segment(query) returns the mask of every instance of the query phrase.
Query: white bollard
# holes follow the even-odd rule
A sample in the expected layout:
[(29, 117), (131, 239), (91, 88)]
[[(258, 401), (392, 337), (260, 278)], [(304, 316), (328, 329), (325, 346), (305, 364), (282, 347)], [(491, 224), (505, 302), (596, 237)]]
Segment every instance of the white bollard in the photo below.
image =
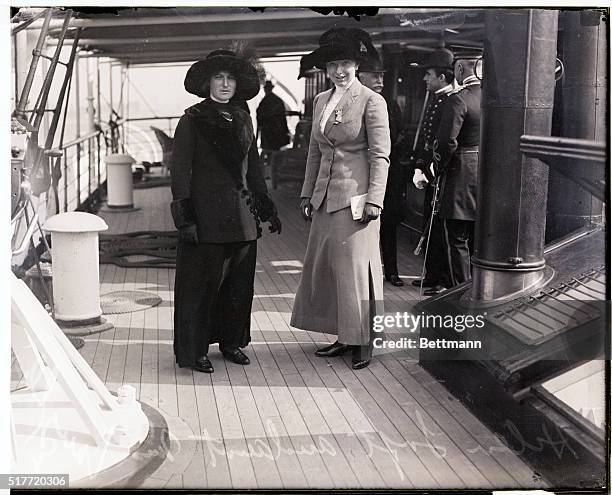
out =
[(43, 229), (51, 234), (53, 298), (55, 311), (55, 318), (58, 323), (65, 322), (71, 325), (80, 324), (87, 325), (99, 322), (102, 314), (100, 303), (99, 270), (99, 249), (98, 232), (109, 229), (107, 225), (99, 216), (82, 212), (67, 212), (52, 216), (45, 222)]
[(110, 208), (122, 208), (126, 209), (134, 207), (133, 200), (133, 191), (132, 164), (136, 161), (130, 155), (122, 154), (112, 154), (107, 156), (105, 160), (107, 165), (107, 206)]

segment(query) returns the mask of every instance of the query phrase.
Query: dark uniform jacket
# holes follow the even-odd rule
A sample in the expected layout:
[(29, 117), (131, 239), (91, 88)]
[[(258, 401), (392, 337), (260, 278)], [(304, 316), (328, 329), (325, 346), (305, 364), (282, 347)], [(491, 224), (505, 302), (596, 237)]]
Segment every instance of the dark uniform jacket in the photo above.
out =
[(397, 145), (398, 140), (402, 126), (402, 117), (400, 108), (396, 101), (389, 98), (385, 97), (388, 112), (391, 143), (390, 165), (388, 175), (387, 184), (385, 192), (382, 216), (383, 221), (390, 221), (398, 223), (402, 220), (405, 208), (406, 182), (406, 173), (399, 159), (401, 153)]
[(473, 76), (464, 81), (464, 88), (448, 97), (444, 105), (434, 147), (434, 156), (437, 174), (443, 175), (441, 198), (439, 216), (443, 218), (474, 221), (476, 216), (478, 154), (478, 148), (480, 136), (480, 109), (481, 93), (480, 82)]
[(452, 85), (449, 84), (436, 93), (432, 94), (424, 115), (420, 134), (416, 144), (414, 159), (415, 169), (421, 169), (424, 173), (429, 174), (429, 167), (433, 161), (433, 147), (436, 136), (436, 132), (439, 126), (441, 116), (441, 112), (445, 101), (453, 89)]
[(220, 104), (208, 99), (187, 109), (179, 122), (175, 131), (171, 177), (171, 188), (174, 201), (189, 199), (191, 219), (197, 226), (198, 241), (202, 243), (223, 243), (255, 240), (258, 236), (258, 229), (252, 209), (254, 197), (267, 197), (267, 189), (261, 168), (250, 116), (243, 110), (231, 104)]

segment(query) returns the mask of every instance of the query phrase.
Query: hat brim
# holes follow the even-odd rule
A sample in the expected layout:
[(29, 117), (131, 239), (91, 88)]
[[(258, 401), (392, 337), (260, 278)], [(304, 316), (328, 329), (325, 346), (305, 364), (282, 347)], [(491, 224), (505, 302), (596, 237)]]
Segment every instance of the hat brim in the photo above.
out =
[[(353, 60), (358, 63), (361, 63), (365, 58), (366, 54), (360, 52), (356, 49), (345, 45), (326, 45), (318, 48), (312, 52), (304, 56), (302, 60), (307, 62), (307, 64), (302, 64), (301, 71), (305, 71), (315, 67), (322, 70), (326, 70), (327, 63), (336, 60), (344, 60), (348, 59)], [(309, 67), (305, 67), (304, 65), (309, 65)]]
[(366, 67), (365, 69), (364, 69), (360, 67), (359, 70), (360, 73), (368, 72), (369, 73), (385, 73), (388, 71), (385, 69), (371, 69)]
[(220, 71), (229, 71), (236, 79), (236, 90), (234, 98), (246, 101), (251, 99), (259, 93), (260, 87), (259, 76), (254, 66), (245, 60), (237, 57), (221, 55), (199, 61), (192, 65), (188, 71), (184, 83), (186, 91), (197, 96), (204, 98), (210, 96), (203, 91), (204, 83), (214, 75)]
[(428, 63), (424, 64), (416, 63), (411, 63), (410, 66), (413, 67), (421, 68), (425, 70), (431, 69), (432, 68), (444, 70), (453, 70), (453, 66), (451, 65), (439, 65)]

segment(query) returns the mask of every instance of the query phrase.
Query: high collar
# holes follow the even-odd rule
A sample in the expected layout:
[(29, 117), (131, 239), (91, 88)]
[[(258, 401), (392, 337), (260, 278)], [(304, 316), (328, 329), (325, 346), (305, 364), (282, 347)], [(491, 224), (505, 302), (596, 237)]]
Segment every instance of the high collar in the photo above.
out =
[(441, 96), (442, 94), (446, 94), (450, 93), (453, 89), (453, 85), (451, 84), (449, 84), (445, 86), (434, 92), (435, 95)]
[(355, 82), (357, 79), (356, 75), (347, 86), (343, 87), (339, 87), (334, 84), (334, 88), (335, 92), (340, 93), (338, 94), (343, 94), (349, 90), (355, 83)]
[(480, 80), (475, 76), (477, 75), (470, 75), (464, 79), (461, 85), (463, 87), (465, 87), (471, 85), (476, 85), (476, 84), (480, 85)]
[(229, 104), (229, 100), (225, 102), (220, 101), (214, 98), (214, 96), (210, 95), (205, 101), (212, 103), (215, 103), (221, 105), (227, 105)]

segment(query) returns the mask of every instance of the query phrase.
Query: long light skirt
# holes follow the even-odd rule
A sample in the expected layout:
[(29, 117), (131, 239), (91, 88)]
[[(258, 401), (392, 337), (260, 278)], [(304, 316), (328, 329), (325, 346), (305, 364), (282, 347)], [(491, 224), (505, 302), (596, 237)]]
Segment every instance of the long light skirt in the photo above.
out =
[(337, 335), (340, 343), (352, 345), (364, 345), (369, 343), (372, 313), (383, 314), (383, 299), (382, 268), (379, 244), (380, 219), (363, 224), (352, 219), (350, 207), (331, 213), (325, 212), (325, 201), (318, 210), (314, 211), (302, 273), (293, 308), (291, 326), (306, 330)]

